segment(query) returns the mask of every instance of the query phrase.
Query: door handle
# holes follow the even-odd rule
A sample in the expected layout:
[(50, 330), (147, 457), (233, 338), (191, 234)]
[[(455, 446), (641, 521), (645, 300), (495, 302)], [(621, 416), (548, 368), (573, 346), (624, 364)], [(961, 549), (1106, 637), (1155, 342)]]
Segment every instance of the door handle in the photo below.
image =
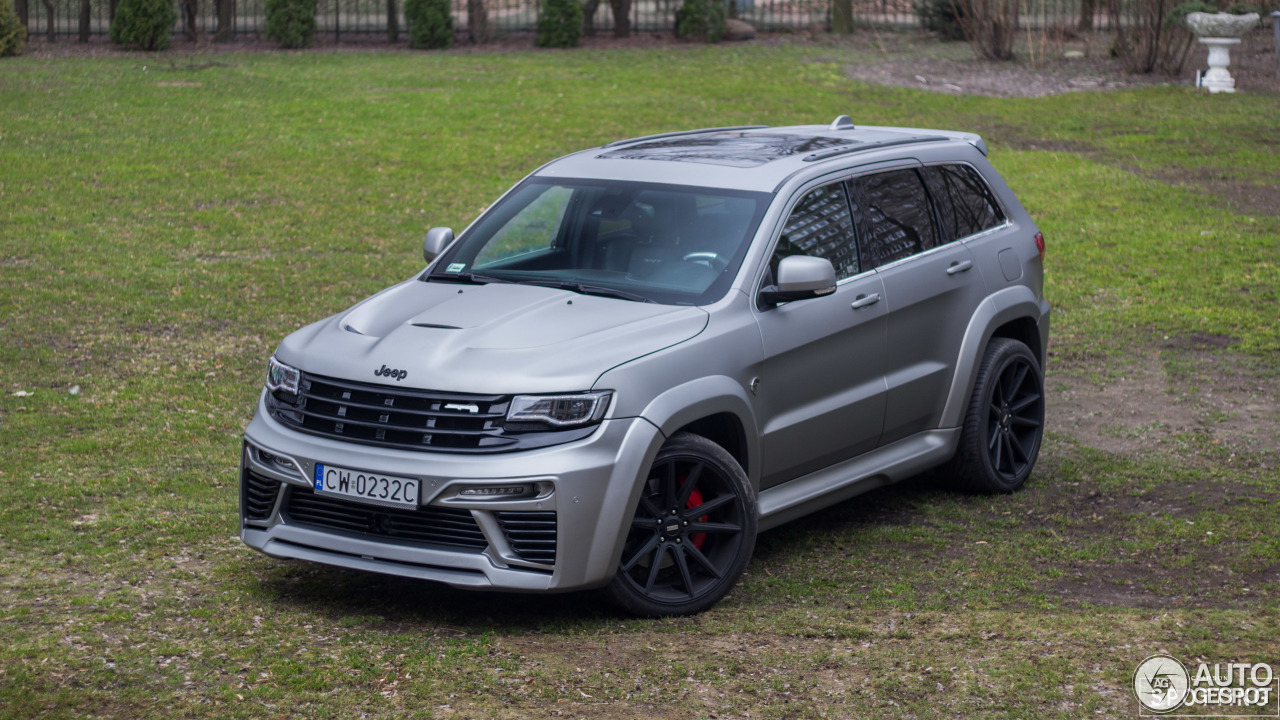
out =
[(876, 303), (880, 300), (880, 296), (877, 292), (869, 295), (862, 294), (857, 296), (851, 305), (852, 309), (858, 309), (872, 305)]
[(949, 276), (958, 274), (969, 270), (972, 266), (972, 261), (968, 260), (958, 262), (954, 262), (947, 268), (946, 272)]

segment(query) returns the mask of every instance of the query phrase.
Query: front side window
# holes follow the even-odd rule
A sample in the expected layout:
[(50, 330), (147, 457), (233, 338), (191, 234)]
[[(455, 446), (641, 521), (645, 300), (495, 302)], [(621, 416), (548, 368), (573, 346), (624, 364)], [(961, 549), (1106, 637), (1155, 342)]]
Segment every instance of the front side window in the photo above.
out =
[(943, 242), (964, 238), (1003, 224), (1005, 216), (988, 185), (972, 166), (958, 164), (928, 166), (922, 171), (937, 206)]
[(933, 214), (925, 188), (915, 169), (904, 169), (859, 177), (849, 181), (849, 189), (857, 220), (857, 229), (864, 268), (878, 267), (936, 247), (938, 243)]
[(543, 188), (541, 193), (530, 196), (529, 202), (522, 207), (495, 232), (491, 241), (478, 253), (474, 265), (480, 267), (503, 260), (551, 248), (560, 231), (564, 216), (572, 195), (571, 191), (563, 187), (549, 186)]
[(535, 178), (521, 184), (477, 221), (422, 279), (431, 282), (510, 282), (558, 287), (581, 293), (663, 304), (705, 304), (720, 299), (731, 285), (770, 198), (769, 194), (659, 184), (593, 180), (546, 180)]
[(843, 182), (811, 190), (793, 209), (784, 227), (770, 265), (776, 277), (777, 263), (784, 257), (795, 255), (809, 255), (828, 259), (834, 267), (837, 279), (845, 279), (861, 272), (859, 256), (848, 199)]

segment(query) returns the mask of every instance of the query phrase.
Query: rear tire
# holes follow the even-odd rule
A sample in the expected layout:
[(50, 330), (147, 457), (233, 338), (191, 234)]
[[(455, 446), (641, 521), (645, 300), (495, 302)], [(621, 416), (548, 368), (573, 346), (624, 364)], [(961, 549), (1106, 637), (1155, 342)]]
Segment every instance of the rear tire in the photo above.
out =
[(945, 469), (955, 485), (968, 491), (988, 494), (1013, 492), (1024, 484), (1034, 468), (1043, 435), (1044, 409), (1043, 376), (1038, 362), (1026, 344), (1007, 338), (992, 338), (984, 355), (964, 422), (956, 454)]
[(617, 573), (608, 590), (614, 601), (630, 614), (651, 617), (685, 615), (701, 612), (722, 599), (739, 580), (752, 554), (756, 537), (758, 506), (747, 476), (735, 459), (719, 445), (701, 436), (680, 431), (662, 446), (649, 472), (625, 542)]

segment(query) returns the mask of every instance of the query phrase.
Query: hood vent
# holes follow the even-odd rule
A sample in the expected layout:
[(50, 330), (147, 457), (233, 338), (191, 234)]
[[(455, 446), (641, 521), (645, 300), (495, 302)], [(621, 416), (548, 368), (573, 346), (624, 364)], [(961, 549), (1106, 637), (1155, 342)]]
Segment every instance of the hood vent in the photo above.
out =
[(462, 328), (458, 326), (421, 322), (423, 323), (412, 323), (413, 327), (425, 328), (455, 330)]

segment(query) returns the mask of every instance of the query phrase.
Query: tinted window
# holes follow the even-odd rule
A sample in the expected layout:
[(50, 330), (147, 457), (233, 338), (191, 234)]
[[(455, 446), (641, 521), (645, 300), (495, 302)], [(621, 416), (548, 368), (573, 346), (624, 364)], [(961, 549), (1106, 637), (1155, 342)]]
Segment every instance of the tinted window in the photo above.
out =
[(937, 240), (932, 212), (924, 186), (914, 169), (887, 172), (856, 178), (849, 183), (852, 200), (857, 218), (857, 229), (864, 267), (868, 269), (889, 263), (935, 247)]
[(937, 205), (942, 237), (944, 242), (966, 237), (1002, 224), (1006, 219), (989, 187), (976, 170), (968, 165), (943, 165), (924, 168), (926, 181)]
[(784, 228), (772, 261), (772, 267), (775, 272), (777, 263), (781, 258), (793, 255), (809, 255), (828, 259), (834, 267), (837, 278), (842, 279), (860, 273), (860, 265), (848, 200), (843, 183), (836, 183), (810, 191), (794, 208)]

